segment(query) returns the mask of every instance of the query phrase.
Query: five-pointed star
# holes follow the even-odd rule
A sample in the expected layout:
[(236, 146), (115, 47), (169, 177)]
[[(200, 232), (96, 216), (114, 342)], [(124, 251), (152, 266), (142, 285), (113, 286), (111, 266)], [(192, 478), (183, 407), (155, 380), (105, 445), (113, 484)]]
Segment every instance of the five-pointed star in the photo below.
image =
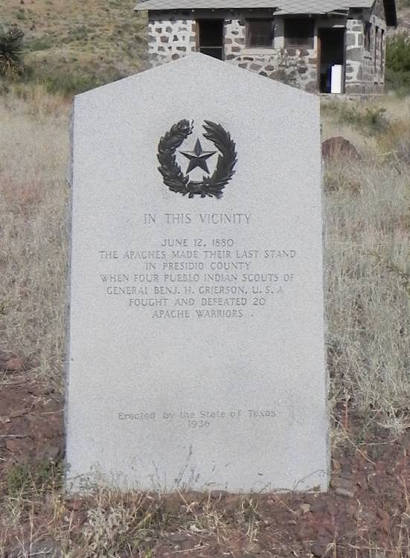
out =
[(199, 139), (196, 140), (195, 146), (193, 151), (189, 152), (179, 152), (190, 160), (188, 165), (187, 174), (197, 167), (199, 167), (207, 173), (209, 174), (209, 171), (206, 160), (217, 152), (215, 151), (203, 151)]

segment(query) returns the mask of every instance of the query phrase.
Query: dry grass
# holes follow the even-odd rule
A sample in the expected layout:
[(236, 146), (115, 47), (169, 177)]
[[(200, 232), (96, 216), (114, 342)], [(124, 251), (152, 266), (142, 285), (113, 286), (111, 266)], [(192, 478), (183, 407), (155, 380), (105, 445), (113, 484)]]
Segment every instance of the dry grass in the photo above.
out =
[(26, 95), (30, 97), (24, 100), (8, 94), (0, 99), (0, 119), (2, 123), (2, 133), (0, 137), (0, 229), (1, 233), (0, 254), (0, 265), (2, 280), (0, 284), (0, 305), (2, 317), (0, 324), (1, 347), (24, 356), (34, 370), (54, 380), (61, 378), (63, 351), (65, 276), (67, 261), (66, 211), (67, 207), (67, 186), (65, 178), (67, 169), (69, 105), (54, 97), (43, 97), (37, 88)]
[[(399, 434), (410, 426), (409, 402), (410, 382), (407, 354), (409, 345), (408, 308), (410, 290), (408, 249), (409, 217), (407, 213), (410, 180), (409, 147), (410, 122), (400, 117), (410, 108), (407, 100), (398, 106), (388, 98), (385, 103), (389, 128), (375, 134), (364, 127), (341, 124), (338, 110), (327, 110), (324, 122), (324, 136), (344, 134), (358, 146), (363, 158), (355, 164), (341, 159), (327, 164), (325, 179), (326, 306), (328, 326), (327, 340), (333, 409), (343, 402), (347, 413), (356, 410), (363, 418), (363, 430), (378, 424)], [(0, 270), (1, 349), (16, 352), (30, 363), (30, 374), (40, 374), (54, 383), (61, 383), (63, 358), (65, 278), (67, 262), (67, 237), (66, 230), (68, 187), (65, 179), (68, 155), (68, 121), (70, 105), (61, 98), (45, 95), (42, 88), (19, 88), (0, 98), (0, 117), (3, 132), (0, 136)], [(252, 497), (237, 497), (233, 504), (224, 497), (222, 505), (215, 496), (178, 494), (173, 498), (137, 493), (119, 495), (102, 489), (89, 498), (78, 501), (65, 501), (60, 488), (61, 474), (59, 467), (47, 465), (40, 473), (11, 467), (0, 494), (6, 494), (0, 508), (0, 557), (13, 545), (14, 556), (45, 555), (47, 545), (67, 558), (82, 557), (161, 556), (161, 540), (171, 544), (175, 556), (244, 556), (258, 553), (258, 533), (268, 532), (273, 545), (287, 544), (288, 551), (280, 550), (270, 556), (292, 556), (293, 543), (285, 540), (284, 531), (269, 523), (269, 512), (258, 509), (258, 500)], [(402, 500), (407, 503), (402, 512), (399, 529), (383, 549), (370, 539), (358, 549), (351, 547), (348, 554), (337, 554), (337, 541), (329, 543), (329, 556), (352, 556), (407, 558), (410, 554), (408, 481), (403, 477)], [(358, 448), (363, 440), (346, 431), (347, 421), (334, 429), (334, 447), (348, 443)], [(284, 499), (283, 504), (290, 521), (299, 521), (301, 512)]]
[[(410, 426), (408, 407), (410, 388), (408, 349), (409, 345), (409, 322), (410, 268), (409, 262), (410, 132), (410, 107), (408, 99), (400, 101), (387, 98), (366, 104), (339, 103), (337, 110), (325, 110), (324, 136), (343, 135), (353, 141), (362, 155), (362, 160), (355, 162), (339, 159), (328, 164), (325, 173), (326, 257), (327, 291), (328, 348), (334, 400), (347, 399), (367, 417), (389, 427), (402, 430)], [(381, 107), (386, 111), (381, 113), (385, 125), (380, 129), (369, 119), (367, 126), (358, 118), (359, 126), (355, 127), (353, 121), (348, 128), (350, 133), (346, 134), (346, 124), (339, 119), (346, 109), (359, 115), (377, 114)]]
[(1, 19), (4, 24), (17, 24), (25, 33), (25, 51), (24, 60), (30, 77), (43, 82), (52, 91), (62, 91), (69, 93), (82, 90), (132, 74), (143, 68), (146, 63), (146, 18), (144, 14), (134, 12), (135, 0), (33, 0), (27, 0), (23, 3), (12, 0), (2, 0), (1, 9)]

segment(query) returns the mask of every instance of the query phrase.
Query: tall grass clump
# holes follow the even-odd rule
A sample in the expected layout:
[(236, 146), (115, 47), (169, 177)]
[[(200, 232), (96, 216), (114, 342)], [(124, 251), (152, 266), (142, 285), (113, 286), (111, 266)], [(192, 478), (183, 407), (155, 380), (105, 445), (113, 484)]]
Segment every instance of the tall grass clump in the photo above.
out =
[(68, 106), (59, 99), (45, 96), (44, 90), (34, 90), (20, 91), (20, 98), (11, 93), (0, 97), (0, 119), (2, 123), (2, 132), (0, 136), (0, 244), (0, 306), (2, 313), (0, 323), (0, 349), (15, 352), (26, 360), (33, 369), (43, 373), (50, 379), (60, 378), (63, 351), (65, 274), (67, 259), (66, 211), (67, 195), (66, 173), (68, 148)]
[(326, 257), (328, 341), (329, 366), (332, 378), (333, 397), (335, 401), (345, 400), (367, 419), (400, 430), (405, 428), (409, 423), (408, 403), (410, 395), (410, 373), (408, 351), (410, 345), (409, 328), (410, 267), (408, 254), (410, 216), (408, 210), (410, 190), (410, 162), (403, 138), (410, 138), (410, 120), (397, 121), (391, 120), (386, 134), (380, 134), (370, 145), (364, 131), (360, 150), (363, 158), (356, 163), (342, 158), (327, 162), (325, 175)]

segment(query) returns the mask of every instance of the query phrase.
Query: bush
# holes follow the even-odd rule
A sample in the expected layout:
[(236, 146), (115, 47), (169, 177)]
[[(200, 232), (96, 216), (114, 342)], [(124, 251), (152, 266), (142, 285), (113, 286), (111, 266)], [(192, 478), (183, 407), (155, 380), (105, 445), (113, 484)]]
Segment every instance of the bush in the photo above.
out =
[(400, 92), (410, 94), (410, 43), (409, 36), (403, 33), (395, 36), (387, 40), (386, 61), (386, 82), (389, 88)]
[(16, 26), (11, 26), (7, 31), (4, 27), (0, 26), (0, 75), (9, 77), (16, 74), (20, 73), (22, 69), (22, 44), (24, 33)]
[(386, 114), (386, 109), (375, 105), (367, 106), (363, 106), (360, 104), (354, 104), (346, 102), (335, 101), (327, 103), (322, 107), (323, 113), (331, 115), (342, 124), (348, 124), (370, 135), (378, 135), (386, 132), (389, 128), (390, 124)]

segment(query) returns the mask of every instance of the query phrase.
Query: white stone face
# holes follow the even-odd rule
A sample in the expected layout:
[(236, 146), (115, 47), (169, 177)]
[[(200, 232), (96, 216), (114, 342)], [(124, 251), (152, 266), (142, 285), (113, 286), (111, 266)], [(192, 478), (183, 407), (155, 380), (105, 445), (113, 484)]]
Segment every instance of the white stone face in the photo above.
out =
[[(197, 54), (77, 96), (74, 104), (71, 285), (67, 417), (67, 489), (78, 490), (85, 478), (120, 487), (169, 490), (178, 488), (223, 489), (234, 491), (327, 488), (328, 479), (327, 415), (323, 331), (322, 252), (319, 102), (317, 97), (202, 55)], [(193, 122), (193, 131), (175, 152), (184, 179), (190, 161), (180, 151), (192, 153), (198, 138), (203, 151), (217, 152), (206, 159), (211, 176), (221, 152), (216, 144), (203, 136), (204, 120), (220, 124), (234, 142), (238, 161), (221, 197), (188, 197), (167, 188), (158, 169), (158, 144), (175, 123), (185, 119)], [(200, 182), (205, 172), (195, 168), (187, 176)]]

